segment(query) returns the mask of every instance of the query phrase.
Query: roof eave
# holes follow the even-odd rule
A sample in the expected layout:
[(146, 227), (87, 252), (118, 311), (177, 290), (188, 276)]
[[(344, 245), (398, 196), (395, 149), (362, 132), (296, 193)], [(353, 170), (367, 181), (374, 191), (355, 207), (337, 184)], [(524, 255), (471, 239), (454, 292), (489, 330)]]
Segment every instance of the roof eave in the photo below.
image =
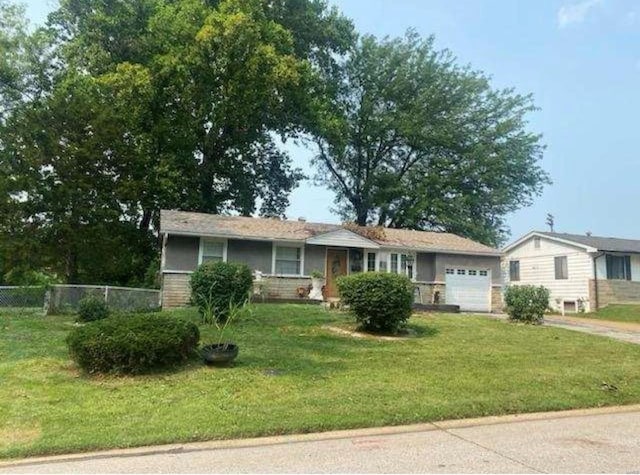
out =
[(517, 240), (509, 244), (502, 249), (502, 253), (507, 253), (514, 248), (518, 246), (529, 239), (535, 236), (570, 245), (584, 249), (587, 252), (598, 252), (599, 249), (574, 241), (553, 236), (548, 235), (537, 231), (531, 231), (523, 236)]
[[(286, 242), (307, 243), (309, 239), (305, 238), (292, 239), (294, 238), (278, 238), (259, 236), (251, 236), (228, 233), (222, 233), (192, 232), (180, 230), (162, 229), (161, 233), (178, 236), (199, 237), (205, 237), (225, 239), (235, 239), (274, 242)], [(372, 249), (394, 249), (426, 253), (439, 253), (463, 255), (469, 255), (493, 257), (501, 257), (503, 252), (497, 251), (493, 252), (489, 251), (476, 251), (442, 248), (429, 248), (393, 245), (381, 243), (374, 243), (377, 247)]]
[(260, 236), (239, 235), (234, 233), (221, 233), (193, 232), (178, 230), (164, 230), (163, 232), (170, 235), (196, 237), (204, 237), (226, 239), (231, 239), (276, 242), (274, 241), (283, 242), (297, 242), (304, 243), (307, 238), (279, 238)]

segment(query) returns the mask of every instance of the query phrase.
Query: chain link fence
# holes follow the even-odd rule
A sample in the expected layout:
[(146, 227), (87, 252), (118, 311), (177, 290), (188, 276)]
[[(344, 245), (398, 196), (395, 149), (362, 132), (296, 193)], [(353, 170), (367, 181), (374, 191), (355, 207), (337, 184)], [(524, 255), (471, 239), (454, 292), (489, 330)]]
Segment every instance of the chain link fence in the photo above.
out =
[(34, 310), (45, 311), (45, 305), (47, 288), (39, 286), (0, 286), (0, 311), (8, 312), (27, 309)]
[(86, 297), (93, 296), (104, 300), (110, 308), (115, 310), (136, 312), (147, 311), (153, 311), (159, 309), (161, 304), (159, 290), (110, 286), (78, 285), (55, 285), (48, 287), (30, 287), (0, 286), (0, 311), (7, 311), (17, 309), (39, 309), (48, 314), (69, 313), (76, 311), (81, 300)]

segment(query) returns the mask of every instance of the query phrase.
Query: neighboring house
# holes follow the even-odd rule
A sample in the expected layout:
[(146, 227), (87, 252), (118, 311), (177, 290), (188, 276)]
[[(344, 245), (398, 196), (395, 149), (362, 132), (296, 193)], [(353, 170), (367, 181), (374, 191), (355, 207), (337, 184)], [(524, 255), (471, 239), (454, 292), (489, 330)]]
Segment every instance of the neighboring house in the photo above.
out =
[(640, 302), (640, 240), (634, 240), (548, 232), (533, 231), (504, 248), (503, 270), (505, 284), (521, 285), (525, 284), (542, 285), (550, 290), (550, 305), (553, 309), (565, 312), (582, 311), (593, 311), (612, 303), (621, 303)]
[(337, 298), (336, 278), (342, 275), (365, 271), (384, 271), (405, 274), (416, 283), (416, 301), (424, 303), (459, 304), (462, 310), (488, 311), (501, 308), (501, 292), (500, 251), (454, 234), (371, 227), (347, 226), (265, 218), (242, 217), (162, 210), (160, 229), (163, 240), (161, 269), (163, 278), (163, 307), (181, 306), (189, 303), (189, 275), (203, 262), (213, 260), (246, 263), (259, 277), (267, 298), (293, 299), (298, 297), (298, 289), (311, 283), (311, 274), (315, 269), (325, 276), (327, 298)]

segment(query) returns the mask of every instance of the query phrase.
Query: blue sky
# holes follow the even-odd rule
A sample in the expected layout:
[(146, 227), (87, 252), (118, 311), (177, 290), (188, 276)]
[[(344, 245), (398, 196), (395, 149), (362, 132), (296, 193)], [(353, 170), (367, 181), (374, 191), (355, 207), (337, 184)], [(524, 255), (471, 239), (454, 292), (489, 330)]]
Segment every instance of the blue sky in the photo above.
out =
[[(640, 239), (640, 163), (637, 143), (640, 136), (640, 2), (632, 0), (332, 0), (353, 21), (360, 32), (393, 36), (402, 35), (409, 26), (424, 35), (435, 34), (438, 48), (448, 48), (463, 62), (490, 74), (496, 87), (514, 87), (519, 93), (532, 93), (540, 110), (530, 116), (530, 130), (543, 134), (547, 146), (543, 164), (554, 182), (532, 206), (521, 210), (508, 217), (513, 239), (533, 229), (544, 229), (546, 212), (555, 215), (556, 231), (634, 238)], [(301, 216), (313, 221), (337, 222), (338, 218), (332, 214), (333, 194), (305, 182), (293, 195), (288, 214), (290, 218)], [(44, 21), (45, 15), (57, 5), (53, 0), (31, 0), (26, 2), (30, 18), (36, 23)], [(292, 147), (295, 162), (308, 172), (311, 152)]]

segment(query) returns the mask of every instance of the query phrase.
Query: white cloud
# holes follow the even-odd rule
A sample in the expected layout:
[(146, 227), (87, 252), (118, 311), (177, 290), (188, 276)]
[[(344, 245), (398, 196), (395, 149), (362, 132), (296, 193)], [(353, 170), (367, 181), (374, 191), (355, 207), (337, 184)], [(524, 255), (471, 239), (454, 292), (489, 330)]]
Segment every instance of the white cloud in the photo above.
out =
[(578, 24), (584, 21), (591, 10), (603, 2), (603, 0), (585, 0), (580, 2), (561, 6), (557, 14), (557, 19), (559, 27), (562, 28), (566, 27), (572, 24)]

